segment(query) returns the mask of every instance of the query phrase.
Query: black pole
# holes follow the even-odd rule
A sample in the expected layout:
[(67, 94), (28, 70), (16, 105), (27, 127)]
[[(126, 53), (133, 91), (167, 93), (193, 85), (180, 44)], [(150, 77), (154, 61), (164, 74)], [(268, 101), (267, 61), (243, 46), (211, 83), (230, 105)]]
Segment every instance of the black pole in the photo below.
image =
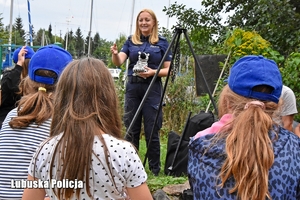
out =
[[(160, 71), (165, 59), (167, 56), (176, 38), (176, 34), (174, 34), (174, 35), (171, 42), (170, 42), (169, 46), (166, 51), (165, 55), (163, 57), (155, 74), (152, 79), (151, 83), (150, 83), (148, 88), (137, 110), (137, 111), (134, 116), (127, 130), (126, 135), (125, 137), (129, 135), (131, 138), (130, 131), (131, 129), (137, 118), (137, 117), (141, 111), (143, 104), (144, 106), (145, 101), (149, 94), (152, 87), (155, 82), (159, 72)], [(163, 97), (164, 96), (160, 97), (163, 98)]]
[(198, 67), (201, 73), (202, 78), (205, 84), (206, 90), (207, 88), (207, 94), (208, 92), (211, 101), (215, 110), (215, 114), (218, 115), (218, 109), (216, 105), (211, 92), (209, 88), (208, 84), (206, 80), (203, 72), (200, 66), (200, 63), (197, 58), (193, 49), (185, 28), (184, 35), (186, 39), (190, 50), (195, 60), (196, 64)]
[[(172, 71), (173, 63), (174, 58), (173, 58), (170, 65), (166, 79), (162, 94), (160, 101), (159, 107), (157, 112), (155, 120), (154, 125), (152, 128), (152, 129), (148, 143), (148, 144), (144, 160), (143, 164), (145, 167), (148, 156), (148, 153), (151, 143), (155, 129), (158, 119), (160, 112), (161, 112), (163, 100), (168, 83), (171, 72)], [(175, 50), (172, 52), (175, 56), (178, 49), (180, 39), (181, 31), (176, 29), (177, 30), (175, 30), (177, 34), (174, 35), (174, 37), (176, 40), (175, 46)], [(173, 47), (173, 42), (172, 45)], [(171, 47), (171, 44), (170, 45)]]

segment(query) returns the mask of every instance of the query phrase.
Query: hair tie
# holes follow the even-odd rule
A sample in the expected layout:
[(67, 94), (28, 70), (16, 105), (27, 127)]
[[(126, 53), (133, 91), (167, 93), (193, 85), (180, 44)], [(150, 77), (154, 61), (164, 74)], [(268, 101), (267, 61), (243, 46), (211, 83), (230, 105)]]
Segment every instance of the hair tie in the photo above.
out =
[(39, 86), (38, 91), (42, 91), (46, 92), (46, 88), (42, 87), (40, 87)]
[(264, 111), (265, 107), (265, 104), (263, 102), (259, 101), (253, 101), (246, 103), (244, 107), (244, 109), (247, 109), (251, 106), (261, 107)]

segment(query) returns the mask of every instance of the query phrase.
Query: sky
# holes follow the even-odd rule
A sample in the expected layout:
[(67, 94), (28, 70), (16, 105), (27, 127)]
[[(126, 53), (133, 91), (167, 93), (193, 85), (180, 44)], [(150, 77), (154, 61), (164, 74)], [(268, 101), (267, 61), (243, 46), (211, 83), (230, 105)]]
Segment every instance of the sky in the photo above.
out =
[[(142, 9), (147, 8), (152, 9), (155, 13), (158, 19), (160, 26), (171, 29), (172, 25), (176, 25), (177, 19), (175, 18), (168, 18), (163, 11), (164, 6), (168, 7), (171, 4), (176, 2), (179, 4), (185, 4), (189, 8), (200, 9), (201, 0), (93, 0), (93, 8), (91, 9), (92, 0), (29, 0), (30, 7), (30, 13), (31, 23), (36, 33), (41, 28), (47, 30), (51, 23), (52, 29), (52, 34), (63, 37), (70, 30), (76, 32), (77, 28), (80, 28), (84, 37), (88, 36), (90, 29), (92, 37), (98, 32), (101, 38), (110, 41), (114, 41), (122, 34), (128, 35), (135, 31), (135, 22), (137, 14)], [(6, 26), (10, 24), (11, 2), (13, 1), (12, 18), (13, 24), (19, 15), (23, 21), (23, 27), (26, 32), (29, 32), (28, 0), (4, 0), (0, 0), (0, 13), (2, 13), (1, 17), (3, 17), (2, 23)]]

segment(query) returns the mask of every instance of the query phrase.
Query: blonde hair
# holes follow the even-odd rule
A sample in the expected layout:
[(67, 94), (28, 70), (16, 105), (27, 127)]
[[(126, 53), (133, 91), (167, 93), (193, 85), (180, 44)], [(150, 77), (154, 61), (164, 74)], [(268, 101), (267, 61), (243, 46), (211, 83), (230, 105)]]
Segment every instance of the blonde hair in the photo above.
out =
[(272, 146), (272, 140), (269, 136), (269, 131), (273, 129), (273, 123), (272, 116), (279, 106), (276, 103), (263, 101), (265, 108), (254, 106), (244, 109), (246, 103), (254, 100), (239, 95), (235, 93), (226, 85), (222, 91), (218, 102), (219, 116), (220, 117), (227, 113), (232, 113), (233, 116), (231, 121), (218, 132), (213, 139), (213, 143), (222, 140), (226, 140), (225, 148), (226, 154), (226, 158), (221, 169), (219, 176), (221, 182), (218, 186), (224, 187), (226, 181), (231, 177), (233, 177), (235, 181), (235, 185), (230, 189), (229, 193), (237, 193), (238, 199), (244, 200), (255, 199), (257, 200), (272, 199), (268, 190), (268, 179), (269, 170), (273, 164), (274, 160), (274, 154)]
[(158, 32), (158, 23), (157, 18), (155, 14), (152, 10), (148, 9), (142, 9), (137, 16), (136, 21), (136, 27), (135, 32), (132, 36), (132, 42), (135, 44), (142, 44), (140, 37), (141, 36), (141, 32), (139, 28), (139, 17), (141, 13), (146, 12), (150, 14), (153, 19), (155, 24), (154, 23), (153, 29), (150, 35), (149, 39), (149, 43), (154, 44), (155, 44), (159, 41)]

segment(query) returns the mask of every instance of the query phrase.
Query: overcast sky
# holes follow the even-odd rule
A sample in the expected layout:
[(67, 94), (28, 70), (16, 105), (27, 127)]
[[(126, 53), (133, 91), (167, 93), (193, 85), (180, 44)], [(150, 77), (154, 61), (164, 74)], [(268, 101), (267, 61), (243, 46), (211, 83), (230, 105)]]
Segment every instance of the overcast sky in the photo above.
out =
[[(41, 28), (48, 29), (50, 23), (52, 26), (52, 34), (61, 35), (63, 36), (69, 30), (76, 31), (79, 26), (85, 38), (90, 30), (90, 24), (92, 24), (92, 37), (97, 31), (100, 35), (100, 37), (109, 41), (113, 41), (119, 37), (120, 33), (127, 35), (135, 30), (135, 21), (137, 13), (144, 8), (150, 8), (156, 13), (160, 26), (171, 28), (172, 25), (176, 24), (177, 19), (173, 18), (169, 19), (163, 11), (164, 6), (169, 6), (169, 4), (175, 3), (175, 0), (93, 0), (93, 13), (91, 19), (91, 0), (30, 0), (31, 24), (33, 24), (36, 33)], [(24, 30), (29, 32), (29, 24), (27, 0), (13, 0), (13, 23), (18, 16), (22, 17)], [(2, 14), (4, 26), (9, 25), (10, 19), (10, 14), (11, 0), (0, 0), (0, 12)], [(201, 0), (176, 0), (177, 3), (184, 4), (189, 8), (200, 10), (200, 6)], [(133, 15), (133, 22), (131, 19)]]

